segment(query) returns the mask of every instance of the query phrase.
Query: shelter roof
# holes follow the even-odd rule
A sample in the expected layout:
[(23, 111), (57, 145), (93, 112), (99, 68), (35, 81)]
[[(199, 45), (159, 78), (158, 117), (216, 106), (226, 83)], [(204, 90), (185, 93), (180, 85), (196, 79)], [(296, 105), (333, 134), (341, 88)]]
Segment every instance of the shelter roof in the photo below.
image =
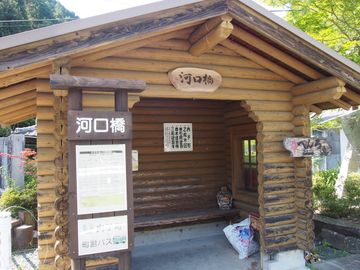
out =
[[(342, 98), (345, 103), (356, 105), (360, 103), (360, 66), (354, 63), (325, 46), (257, 4), (248, 0), (182, 0), (176, 1), (166, 0), (151, 4), (114, 12), (89, 18), (77, 20), (7, 36), (0, 38), (0, 102), (4, 99), (10, 104), (12, 95), (5, 94), (9, 88), (17, 89), (20, 84), (25, 84), (29, 92), (36, 89), (32, 80), (52, 73), (54, 62), (65, 58), (69, 60), (72, 66), (80, 65), (85, 62), (107, 56), (119, 46), (126, 46), (129, 50), (146, 39), (157, 37), (164, 35), (170, 35), (175, 31), (201, 25), (210, 20), (225, 15), (232, 16), (232, 22), (236, 30), (229, 36), (228, 41), (232, 44), (237, 44), (271, 61), (293, 73), (298, 79), (297, 84), (309, 82), (323, 78), (333, 76), (345, 82), (351, 94)], [(323, 103), (319, 107), (326, 108), (334, 106)], [(28, 115), (32, 115), (34, 110), (28, 109)], [(299, 68), (292, 63), (300, 63)], [(0, 123), (2, 113), (0, 108)], [(255, 40), (260, 42), (251, 42)]]

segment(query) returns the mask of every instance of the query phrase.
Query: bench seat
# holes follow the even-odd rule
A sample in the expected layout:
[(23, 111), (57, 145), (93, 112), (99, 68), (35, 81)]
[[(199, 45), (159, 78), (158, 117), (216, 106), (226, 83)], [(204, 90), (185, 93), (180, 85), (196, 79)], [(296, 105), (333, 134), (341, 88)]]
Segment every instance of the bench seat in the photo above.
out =
[(160, 215), (135, 217), (135, 221), (134, 226), (136, 230), (148, 228), (165, 226), (174, 225), (182, 225), (180, 224), (199, 222), (224, 218), (230, 219), (238, 216), (239, 212), (239, 209), (224, 210), (217, 208), (212, 209), (196, 210), (187, 211), (183, 211), (175, 213), (164, 214)]

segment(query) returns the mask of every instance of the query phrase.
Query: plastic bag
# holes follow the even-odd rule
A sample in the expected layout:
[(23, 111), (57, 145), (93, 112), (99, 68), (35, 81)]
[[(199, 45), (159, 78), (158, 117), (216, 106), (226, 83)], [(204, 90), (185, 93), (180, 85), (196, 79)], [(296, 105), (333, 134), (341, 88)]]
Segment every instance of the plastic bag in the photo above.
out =
[(244, 259), (255, 253), (259, 250), (259, 246), (253, 239), (254, 234), (252, 229), (250, 226), (250, 219), (248, 218), (236, 224), (229, 225), (223, 229), (226, 237), (233, 247), (239, 254), (239, 259)]

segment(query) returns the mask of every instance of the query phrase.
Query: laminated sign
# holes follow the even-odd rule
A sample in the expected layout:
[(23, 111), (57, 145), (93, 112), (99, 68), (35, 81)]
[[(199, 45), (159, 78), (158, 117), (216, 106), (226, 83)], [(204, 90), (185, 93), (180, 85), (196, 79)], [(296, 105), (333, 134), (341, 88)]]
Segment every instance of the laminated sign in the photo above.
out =
[(124, 250), (128, 249), (128, 225), (127, 216), (115, 216), (113, 217), (95, 218), (78, 220), (78, 240), (79, 254), (80, 256), (85, 255), (108, 252), (120, 250)]
[(192, 127), (192, 123), (164, 123), (164, 152), (180, 152), (193, 151), (193, 140)]
[(283, 143), (284, 143), (285, 148), (290, 151), (290, 155), (293, 157), (310, 157), (327, 156), (331, 154), (332, 149), (325, 139), (319, 138), (286, 138)]

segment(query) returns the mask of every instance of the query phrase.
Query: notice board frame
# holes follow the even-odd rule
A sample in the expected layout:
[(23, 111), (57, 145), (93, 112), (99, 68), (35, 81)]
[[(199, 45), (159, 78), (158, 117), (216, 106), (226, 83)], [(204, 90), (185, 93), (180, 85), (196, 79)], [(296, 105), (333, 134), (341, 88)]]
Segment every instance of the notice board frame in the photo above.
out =
[[(72, 270), (85, 270), (86, 259), (97, 258), (107, 256), (119, 257), (119, 269), (131, 270), (131, 252), (133, 247), (134, 219), (133, 196), (132, 171), (132, 121), (131, 114), (128, 110), (128, 92), (142, 92), (146, 86), (145, 82), (138, 80), (127, 80), (98, 78), (78, 77), (67, 75), (50, 75), (50, 85), (52, 89), (68, 90), (68, 122), (76, 120), (77, 113), (84, 113), (82, 101), (83, 99), (83, 90), (91, 91), (114, 92), (115, 104), (115, 111), (90, 112), (85, 111), (93, 116), (99, 114), (103, 117), (112, 117), (120, 112), (130, 124), (126, 126), (126, 132), (117, 136), (113, 134), (107, 134), (101, 133), (97, 135), (79, 137), (77, 134), (68, 134), (68, 160), (69, 182), (68, 192), (69, 196), (69, 230), (70, 256), (72, 259)], [(121, 211), (91, 214), (78, 215), (77, 211), (76, 156), (76, 145), (96, 145), (110, 144), (125, 144), (126, 158), (126, 173), (127, 203), (127, 210)], [(93, 219), (107, 217), (122, 216), (127, 215), (128, 233), (128, 249), (94, 254), (90, 255), (79, 255), (78, 240), (78, 220), (85, 219)]]

